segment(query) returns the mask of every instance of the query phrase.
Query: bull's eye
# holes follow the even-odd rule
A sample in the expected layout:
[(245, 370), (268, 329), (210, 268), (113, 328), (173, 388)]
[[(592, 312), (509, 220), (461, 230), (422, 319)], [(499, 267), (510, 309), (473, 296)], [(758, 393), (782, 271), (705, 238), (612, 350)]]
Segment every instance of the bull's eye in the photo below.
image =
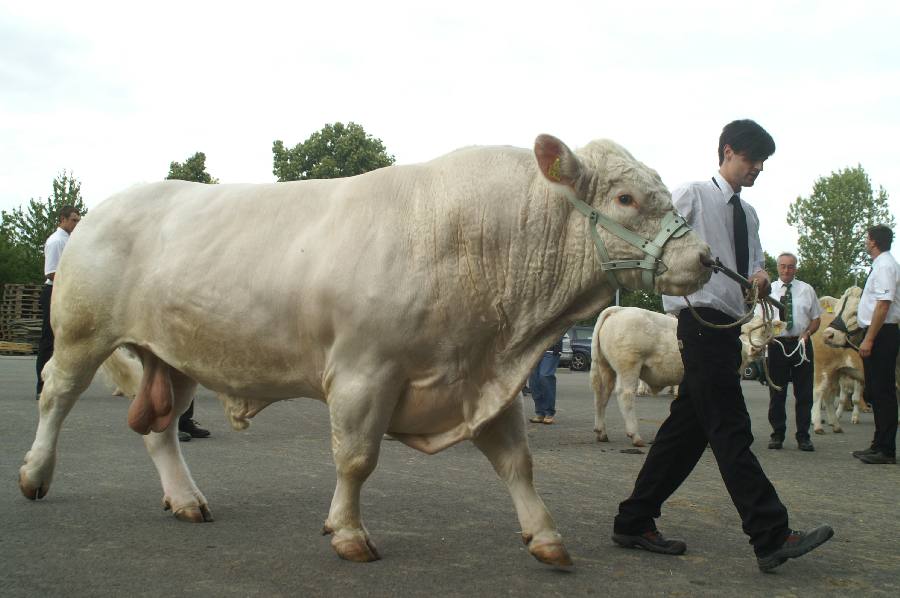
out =
[(633, 204), (633, 197), (628, 194), (622, 194), (617, 197), (617, 199), (620, 204), (625, 206)]

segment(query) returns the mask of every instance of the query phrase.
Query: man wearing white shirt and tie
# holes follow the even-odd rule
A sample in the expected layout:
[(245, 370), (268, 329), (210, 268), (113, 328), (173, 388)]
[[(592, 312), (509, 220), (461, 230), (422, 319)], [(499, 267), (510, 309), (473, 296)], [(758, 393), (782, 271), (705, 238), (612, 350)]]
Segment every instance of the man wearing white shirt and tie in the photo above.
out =
[(859, 354), (863, 361), (866, 384), (864, 394), (874, 413), (875, 433), (869, 449), (852, 452), (853, 456), (868, 464), (896, 464), (896, 437), (898, 429), (898, 409), (896, 390), (895, 366), (900, 348), (900, 333), (897, 328), (900, 321), (900, 266), (890, 252), (894, 232), (885, 225), (875, 225), (867, 230), (866, 248), (873, 261), (858, 307), (858, 323), (867, 331), (859, 347)]
[(45, 243), (45, 255), (44, 272), (46, 279), (39, 300), (42, 316), (42, 332), (38, 347), (36, 366), (37, 379), (36, 394), (36, 399), (40, 398), (43, 386), (42, 371), (46, 363), (52, 357), (54, 345), (54, 336), (50, 321), (50, 307), (53, 283), (61, 255), (70, 235), (81, 219), (81, 215), (75, 207), (67, 205), (62, 207), (59, 212), (58, 227)]
[(785, 314), (779, 314), (785, 326), (768, 345), (767, 365), (772, 382), (781, 390), (769, 386), (770, 402), (768, 416), (772, 431), (768, 449), (782, 449), (786, 431), (786, 413), (785, 406), (788, 382), (792, 382), (794, 390), (796, 421), (796, 438), (799, 450), (809, 452), (814, 450), (809, 433), (813, 395), (813, 349), (810, 338), (819, 327), (822, 310), (815, 291), (812, 286), (795, 278), (798, 259), (793, 254), (785, 252), (777, 257), (778, 280), (772, 284), (770, 296), (780, 301), (785, 307)]

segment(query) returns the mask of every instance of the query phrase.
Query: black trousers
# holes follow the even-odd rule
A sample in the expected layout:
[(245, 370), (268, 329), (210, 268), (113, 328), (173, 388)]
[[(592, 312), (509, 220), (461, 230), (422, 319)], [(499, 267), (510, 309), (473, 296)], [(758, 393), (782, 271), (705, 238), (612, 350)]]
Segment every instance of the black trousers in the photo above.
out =
[(807, 360), (802, 363), (798, 352), (786, 358), (786, 353), (793, 353), (799, 344), (798, 339), (780, 340), (783, 347), (773, 341), (768, 346), (768, 355), (767, 364), (770, 376), (775, 385), (782, 388), (778, 391), (769, 385), (770, 401), (768, 415), (769, 422), (772, 427), (771, 439), (784, 440), (786, 433), (786, 402), (788, 381), (792, 383), (795, 397), (796, 441), (801, 442), (810, 440), (811, 411), (813, 400), (813, 352), (812, 343), (808, 338), (805, 344)]
[[(723, 480), (742, 521), (742, 526), (757, 554), (764, 554), (782, 545), (789, 532), (787, 511), (750, 448), (753, 441), (750, 420), (741, 390), (739, 373), (740, 359), (739, 328), (710, 329), (696, 321), (688, 309), (680, 311), (677, 330), (685, 371), (678, 398), (672, 402), (669, 416), (662, 424), (637, 479), (631, 496), (621, 503), (613, 526), (616, 533), (638, 534), (655, 529), (654, 520), (661, 515), (661, 506), (689, 475), (709, 443)], [(704, 319), (714, 323), (732, 323), (734, 319), (713, 309), (698, 309)]]
[(53, 355), (54, 345), (54, 335), (50, 321), (50, 309), (52, 289), (52, 285), (45, 284), (41, 291), (39, 298), (39, 305), (42, 315), (42, 322), (41, 337), (39, 341), (36, 365), (37, 382), (36, 391), (38, 395), (41, 393), (44, 384), (41, 373), (45, 365)]
[(900, 344), (900, 335), (897, 324), (884, 324), (875, 338), (871, 355), (863, 360), (865, 380), (864, 398), (871, 405), (874, 415), (875, 431), (871, 447), (889, 456), (896, 456), (896, 437), (898, 429), (898, 407), (895, 383), (896, 379), (895, 366)]

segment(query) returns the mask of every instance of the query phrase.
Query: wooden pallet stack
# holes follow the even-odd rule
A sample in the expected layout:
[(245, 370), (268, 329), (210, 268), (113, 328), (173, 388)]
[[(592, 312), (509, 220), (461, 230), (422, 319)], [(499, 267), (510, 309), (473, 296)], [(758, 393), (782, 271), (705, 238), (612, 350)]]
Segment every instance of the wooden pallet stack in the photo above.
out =
[(36, 353), (41, 332), (42, 316), (39, 304), (39, 299), (43, 284), (5, 284), (3, 291), (2, 302), (0, 302), (0, 354), (13, 355), (28, 355)]

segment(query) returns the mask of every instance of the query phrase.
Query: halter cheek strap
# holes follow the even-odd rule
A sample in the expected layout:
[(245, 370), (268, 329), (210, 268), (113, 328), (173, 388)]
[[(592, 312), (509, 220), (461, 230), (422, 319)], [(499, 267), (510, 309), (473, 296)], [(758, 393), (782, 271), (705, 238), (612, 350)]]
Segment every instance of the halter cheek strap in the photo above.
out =
[[(589, 219), (591, 235), (600, 258), (601, 268), (606, 274), (613, 289), (625, 288), (614, 273), (618, 270), (642, 269), (640, 289), (653, 292), (655, 288), (655, 277), (664, 273), (667, 269), (661, 258), (665, 244), (672, 238), (679, 238), (691, 230), (684, 219), (673, 210), (668, 211), (662, 220), (660, 230), (652, 241), (630, 230), (599, 212), (588, 204), (575, 196), (571, 189), (565, 187), (565, 198), (583, 215)], [(644, 252), (644, 258), (639, 260), (611, 260), (603, 240), (598, 231), (598, 226)]]

